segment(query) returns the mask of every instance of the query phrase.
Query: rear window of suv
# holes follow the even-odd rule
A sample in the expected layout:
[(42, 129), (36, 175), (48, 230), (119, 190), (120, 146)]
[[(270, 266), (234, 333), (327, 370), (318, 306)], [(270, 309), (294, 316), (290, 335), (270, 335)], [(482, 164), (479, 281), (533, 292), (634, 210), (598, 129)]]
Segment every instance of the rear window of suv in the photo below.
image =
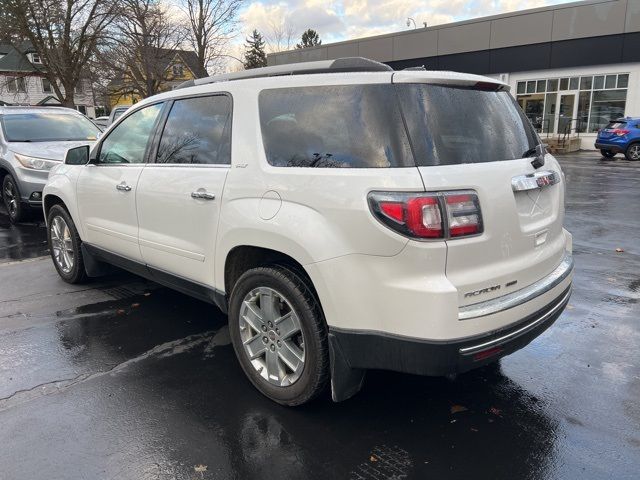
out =
[(260, 119), (263, 141), (268, 162), (273, 166), (290, 167), (374, 168), (415, 166), (393, 85), (389, 84), (320, 86), (262, 90), (259, 96)]
[(508, 91), (493, 91), (429, 84), (400, 84), (397, 89), (414, 150), (416, 162), (419, 166), (447, 165), (488, 162), (519, 159), (529, 155), (538, 142), (537, 137), (528, 120)]

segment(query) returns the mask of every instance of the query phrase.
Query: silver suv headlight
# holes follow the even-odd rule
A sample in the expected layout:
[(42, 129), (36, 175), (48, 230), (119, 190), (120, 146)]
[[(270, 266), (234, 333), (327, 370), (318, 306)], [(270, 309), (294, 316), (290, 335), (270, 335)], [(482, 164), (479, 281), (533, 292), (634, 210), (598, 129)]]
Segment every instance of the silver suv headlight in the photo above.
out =
[(15, 158), (18, 160), (23, 167), (30, 169), (42, 171), (48, 171), (55, 166), (62, 162), (32, 157), (20, 154), (14, 153)]

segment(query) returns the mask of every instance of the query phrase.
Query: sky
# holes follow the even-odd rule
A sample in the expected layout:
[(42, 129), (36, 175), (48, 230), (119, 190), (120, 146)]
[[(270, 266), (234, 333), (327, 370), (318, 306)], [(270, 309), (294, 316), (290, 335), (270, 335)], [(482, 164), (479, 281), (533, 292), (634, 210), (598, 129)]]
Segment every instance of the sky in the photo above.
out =
[[(508, 12), (556, 4), (566, 3), (574, 0), (324, 0), (248, 0), (240, 14), (242, 29), (241, 37), (245, 36), (255, 27), (266, 37), (269, 50), (287, 49), (284, 41), (278, 47), (273, 30), (290, 30), (294, 36), (293, 48), (304, 30), (311, 28), (316, 30), (324, 43), (328, 43), (399, 31), (415, 27), (406, 25), (408, 16), (413, 18), (419, 28), (425, 22), (430, 26)], [(235, 40), (242, 42), (243, 38)]]

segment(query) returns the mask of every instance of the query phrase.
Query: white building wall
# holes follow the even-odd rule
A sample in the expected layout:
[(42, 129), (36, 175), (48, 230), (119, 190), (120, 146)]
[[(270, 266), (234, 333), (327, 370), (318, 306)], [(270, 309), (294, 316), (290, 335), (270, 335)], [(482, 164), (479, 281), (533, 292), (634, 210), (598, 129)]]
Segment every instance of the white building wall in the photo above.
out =
[[(27, 76), (23, 77), (25, 82), (26, 92), (10, 92), (8, 86), (9, 79), (16, 76), (0, 73), (0, 100), (15, 105), (35, 105), (50, 95), (55, 97), (55, 94), (44, 92), (42, 84), (42, 77), (38, 76)], [(90, 118), (95, 118), (95, 109), (92, 92), (91, 83), (87, 80), (83, 80), (83, 93), (76, 93), (74, 96), (76, 106), (85, 106), (87, 110), (86, 113)]]
[[(520, 81), (546, 79), (592, 75), (622, 73), (629, 73), (629, 82), (627, 90), (627, 96), (625, 108), (625, 116), (640, 117), (640, 63), (623, 63), (621, 64), (612, 64), (596, 66), (582, 67), (575, 67), (564, 69), (553, 69), (503, 74), (502, 80), (510, 85), (513, 96), (517, 97), (517, 83)], [(593, 150), (595, 139), (598, 134), (592, 133), (580, 133), (581, 143), (581, 148), (587, 150)], [(492, 77), (500, 78), (500, 75), (492, 75)], [(540, 134), (543, 138), (547, 134)]]

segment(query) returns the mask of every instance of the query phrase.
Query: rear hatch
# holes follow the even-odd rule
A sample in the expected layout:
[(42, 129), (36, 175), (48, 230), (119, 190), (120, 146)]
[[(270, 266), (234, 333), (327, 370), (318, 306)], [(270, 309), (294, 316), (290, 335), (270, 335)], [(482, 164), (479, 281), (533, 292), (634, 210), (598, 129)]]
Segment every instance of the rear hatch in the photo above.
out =
[(488, 300), (528, 286), (553, 271), (564, 255), (565, 243), (562, 227), (564, 210), (564, 187), (559, 166), (552, 156), (546, 155), (545, 164), (536, 169), (532, 164), (539, 139), (513, 98), (500, 84), (446, 81), (433, 83), (417, 83), (419, 76), (410, 72), (399, 72), (394, 75), (394, 83), (400, 84), (398, 91), (419, 170), (427, 191), (445, 191), (472, 190), (477, 193), (482, 219), (480, 233), (447, 240), (446, 275), (458, 290), (460, 306)]
[(627, 124), (625, 121), (615, 120), (617, 121), (611, 121), (605, 128), (601, 129), (598, 133), (598, 139), (608, 139), (628, 133), (626, 130)]

